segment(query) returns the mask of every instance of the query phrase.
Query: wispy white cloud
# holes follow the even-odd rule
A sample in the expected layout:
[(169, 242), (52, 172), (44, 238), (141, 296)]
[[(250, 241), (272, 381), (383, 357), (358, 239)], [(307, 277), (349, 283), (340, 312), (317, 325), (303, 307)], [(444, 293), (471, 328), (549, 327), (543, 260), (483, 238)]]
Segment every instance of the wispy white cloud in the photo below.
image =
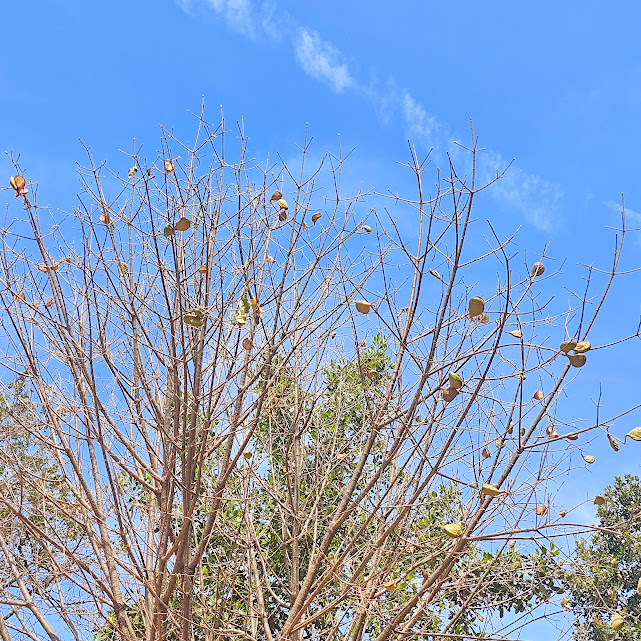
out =
[[(506, 204), (522, 214), (527, 221), (542, 230), (549, 230), (554, 226), (554, 222), (559, 214), (559, 206), (563, 193), (559, 185), (533, 173), (528, 172), (513, 164), (501, 179), (492, 185), (488, 191), (495, 198)], [(478, 165), (479, 178), (482, 183), (487, 183), (503, 172), (509, 163), (500, 153), (488, 150), (480, 153)]]
[[(288, 12), (279, 10), (276, 0), (177, 0), (184, 10), (189, 12), (194, 3), (204, 3), (224, 18), (231, 28), (252, 39), (262, 36), (272, 41), (283, 41), (283, 34), (294, 34), (286, 41), (291, 44), (296, 62), (306, 74), (328, 86), (334, 92), (356, 91), (373, 106), (384, 123), (400, 119), (408, 136), (425, 146), (448, 152), (455, 158), (465, 162), (464, 154), (460, 148), (452, 144), (447, 126), (414, 97), (408, 89), (399, 89), (393, 77), (382, 83), (375, 79), (368, 85), (359, 83), (352, 74), (344, 54), (330, 42), (323, 40), (318, 32), (298, 24)], [(512, 165), (504, 177), (490, 188), (489, 192), (494, 198), (521, 213), (524, 219), (540, 229), (549, 230), (558, 216), (559, 205), (563, 195), (559, 185)], [(489, 182), (509, 164), (500, 153), (486, 150), (479, 157), (478, 169), (480, 182)], [(629, 218), (638, 222), (635, 226), (641, 226), (641, 215), (631, 212)]]
[(322, 40), (317, 32), (306, 28), (300, 28), (294, 43), (295, 54), (297, 62), (308, 75), (329, 85), (331, 89), (338, 93), (342, 93), (346, 89), (351, 88), (354, 82), (341, 52), (332, 45)]
[(403, 90), (401, 97), (401, 104), (402, 112), (405, 124), (411, 136), (421, 139), (421, 142), (433, 145), (439, 143), (443, 134), (444, 128), (437, 118), (427, 112), (425, 108), (412, 97), (408, 90)]

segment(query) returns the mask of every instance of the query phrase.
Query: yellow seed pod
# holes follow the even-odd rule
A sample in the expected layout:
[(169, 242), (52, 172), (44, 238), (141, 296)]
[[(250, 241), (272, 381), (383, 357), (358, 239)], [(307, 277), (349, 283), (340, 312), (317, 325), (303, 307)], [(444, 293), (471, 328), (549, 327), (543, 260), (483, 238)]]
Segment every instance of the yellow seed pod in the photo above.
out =
[(497, 448), (497, 449), (501, 449), (501, 448), (503, 444), (500, 438), (495, 440), (495, 444)]
[(164, 227), (163, 231), (163, 235), (167, 238), (168, 238), (174, 235), (175, 231), (174, 227), (170, 224), (168, 224)]
[(573, 350), (577, 345), (577, 341), (572, 338), (568, 340), (561, 343), (559, 349), (566, 354)]
[(362, 300), (360, 300), (355, 302), (355, 306), (357, 310), (358, 311), (363, 314), (368, 314), (370, 310), (372, 305), (368, 301)]
[(123, 262), (122, 262), (118, 264), (118, 270), (121, 276), (125, 276), (127, 275), (129, 270), (128, 267), (127, 263)]
[(624, 626), (625, 622), (624, 617), (620, 613), (616, 612), (613, 616), (610, 622), (610, 627), (614, 630), (619, 630)]
[(506, 491), (498, 488), (493, 485), (483, 483), (481, 490), (481, 495), (495, 497), (506, 493)]
[(286, 210), (288, 209), (288, 205), (287, 201), (283, 198), (280, 198), (277, 202), (277, 204), (281, 210), (282, 209)]
[(587, 361), (587, 357), (583, 354), (574, 354), (572, 355), (568, 355), (569, 362), (571, 366), (578, 368), (583, 367)]
[(595, 461), (596, 460), (594, 456), (590, 455), (582, 455), (582, 457), (587, 464), (593, 464)]
[(534, 513), (538, 516), (544, 516), (547, 512), (548, 511), (547, 506), (543, 505), (539, 505), (534, 508)]
[(608, 437), (609, 443), (612, 449), (616, 452), (620, 451), (620, 446), (618, 442), (614, 437), (609, 434), (607, 435)]
[(565, 598), (561, 599), (560, 603), (562, 607), (569, 610), (570, 608), (570, 599), (568, 598)]
[(601, 496), (603, 495), (598, 495), (594, 498), (593, 502), (595, 505), (600, 506), (604, 504), (605, 502), (605, 497)]
[(560, 517), (564, 517), (568, 514), (568, 510), (564, 509), (563, 509), (559, 511), (559, 515)]
[(545, 272), (545, 267), (543, 263), (541, 262), (535, 262), (532, 267), (530, 274), (533, 278), (537, 277), (541, 275)]
[(454, 372), (450, 372), (448, 377), (450, 386), (458, 390), (462, 389), (463, 383), (463, 379), (458, 373)]
[(578, 342), (574, 348), (574, 352), (578, 354), (582, 354), (590, 350), (591, 349), (591, 345), (590, 341), (580, 341), (582, 342)]
[(514, 330), (507, 332), (514, 337), (519, 339), (523, 337), (523, 332), (520, 330)]
[(191, 225), (191, 220), (185, 217), (181, 217), (176, 223), (173, 227), (178, 231), (185, 231), (189, 229)]
[(641, 427), (637, 427), (627, 433), (626, 437), (630, 437), (633, 440), (637, 441), (641, 441)]
[(474, 318), (479, 316), (484, 313), (485, 302), (483, 298), (475, 296), (470, 299), (468, 303), (468, 309), (470, 318)]
[(431, 269), (428, 270), (430, 274), (439, 280), (442, 280), (440, 273), (437, 270), (429, 268)]
[(372, 228), (368, 225), (365, 224), (361, 226), (361, 228), (365, 233), (370, 234), (373, 232)]
[(275, 190), (271, 196), (269, 201), (277, 201), (283, 198), (283, 193), (279, 190)]
[(458, 538), (462, 536), (465, 529), (462, 523), (453, 523), (451, 524), (447, 524), (442, 526), (443, 531), (451, 538)]

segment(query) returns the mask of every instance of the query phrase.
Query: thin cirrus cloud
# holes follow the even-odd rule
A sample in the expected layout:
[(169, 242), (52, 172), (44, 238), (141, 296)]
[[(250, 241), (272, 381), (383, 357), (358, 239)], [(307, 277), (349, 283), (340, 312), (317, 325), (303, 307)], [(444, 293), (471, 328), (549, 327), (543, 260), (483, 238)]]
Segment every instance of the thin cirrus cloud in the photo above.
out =
[[(250, 0), (177, 0), (182, 8), (189, 13), (195, 3), (204, 4), (224, 18), (231, 29), (252, 40), (267, 39), (273, 41), (282, 40), (282, 33), (292, 34), (290, 42), (296, 63), (308, 75), (339, 94), (349, 91), (356, 92), (371, 103), (385, 122), (400, 117), (407, 134), (422, 144), (458, 155), (446, 125), (422, 106), (407, 89), (390, 92), (375, 85), (359, 83), (350, 72), (348, 61), (341, 51), (332, 44), (323, 40), (317, 31), (298, 24), (288, 12), (278, 10), (274, 2), (255, 3)], [(541, 230), (550, 230), (559, 218), (559, 206), (563, 195), (559, 185), (512, 165), (501, 180), (492, 185), (488, 193), (498, 201), (521, 213), (525, 220)], [(510, 162), (497, 152), (486, 149), (479, 158), (478, 173), (481, 182), (490, 182), (508, 166)], [(393, 78), (388, 83), (395, 84)]]

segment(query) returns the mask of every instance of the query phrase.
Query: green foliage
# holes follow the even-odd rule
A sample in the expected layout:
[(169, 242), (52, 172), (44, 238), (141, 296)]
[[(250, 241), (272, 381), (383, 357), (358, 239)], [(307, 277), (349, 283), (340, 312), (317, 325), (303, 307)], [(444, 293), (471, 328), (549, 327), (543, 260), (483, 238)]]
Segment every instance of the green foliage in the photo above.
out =
[[(639, 477), (628, 475), (622, 478), (616, 476), (614, 485), (606, 488), (603, 494), (606, 503), (598, 507), (599, 529), (589, 540), (578, 540), (576, 547), (576, 561), (572, 570), (565, 573), (564, 582), (571, 595), (570, 607), (576, 614), (574, 638), (581, 641), (609, 641), (613, 639), (625, 641), (641, 641), (641, 595), (636, 591), (641, 577), (641, 483)], [(621, 613), (625, 620), (624, 626), (616, 632), (608, 625), (615, 611)]]

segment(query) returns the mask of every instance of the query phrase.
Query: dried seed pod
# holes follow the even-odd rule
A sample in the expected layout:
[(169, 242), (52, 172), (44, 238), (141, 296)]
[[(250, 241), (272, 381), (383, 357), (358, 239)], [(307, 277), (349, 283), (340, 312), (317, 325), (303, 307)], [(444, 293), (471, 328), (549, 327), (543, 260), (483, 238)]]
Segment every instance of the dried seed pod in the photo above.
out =
[(128, 171), (128, 177), (130, 178), (134, 178), (136, 175), (138, 171), (138, 169), (136, 166), (132, 166)]
[(283, 193), (279, 190), (275, 190), (271, 196), (269, 201), (277, 201), (283, 198)]
[(266, 259), (267, 262), (271, 264), (272, 264), (276, 263), (276, 259), (272, 256), (270, 255), (268, 255)]
[(594, 456), (590, 455), (582, 455), (582, 457), (587, 464), (593, 464), (595, 461), (596, 460)]
[(127, 263), (122, 262), (118, 264), (118, 270), (121, 276), (123, 276), (123, 277), (127, 275), (129, 270), (128, 267)]
[(278, 217), (279, 221), (283, 222), (286, 221), (287, 217), (287, 210), (285, 209), (280, 209), (278, 213)]
[(428, 270), (430, 274), (439, 280), (442, 280), (440, 273), (437, 270), (429, 268), (431, 269)]
[(367, 344), (365, 340), (364, 340), (359, 343), (359, 347), (363, 348), (366, 347), (366, 343)]
[(531, 269), (530, 275), (534, 278), (542, 275), (545, 271), (545, 267), (543, 263), (541, 262), (538, 262), (534, 263)]
[(506, 493), (506, 491), (498, 488), (496, 486), (483, 483), (481, 490), (481, 495), (495, 497)]
[(526, 432), (525, 428), (523, 427), (522, 426), (519, 430), (519, 434), (521, 437), (525, 436)]
[(462, 389), (463, 383), (463, 379), (458, 373), (454, 372), (450, 372), (448, 376), (450, 386), (458, 390)]
[(507, 332), (514, 337), (520, 339), (523, 337), (523, 332), (520, 330), (514, 330)]
[(490, 322), (490, 319), (488, 315), (484, 314), (483, 314), (478, 317), (478, 319), (479, 323), (486, 324)]
[(314, 213), (311, 218), (312, 224), (315, 224), (322, 216), (323, 215), (319, 212)]
[(250, 451), (245, 451), (244, 450), (243, 455), (246, 460), (249, 460), (253, 455), (254, 454)]
[(384, 584), (384, 586), (387, 592), (393, 592), (397, 587), (397, 581), (395, 580), (390, 580)]
[(26, 297), (24, 293), (25, 292), (19, 291), (14, 294), (15, 299), (16, 299), (22, 302), (26, 302)]
[(510, 434), (512, 434), (514, 429), (515, 424), (514, 423), (511, 419), (508, 423), (507, 428), (507, 432)]
[(164, 169), (166, 173), (171, 173), (175, 170), (175, 166), (174, 163), (168, 160), (164, 160)]
[(547, 513), (548, 509), (547, 506), (543, 505), (539, 505), (534, 508), (534, 513), (538, 516), (543, 516)]
[(243, 340), (242, 344), (244, 349), (248, 351), (252, 349), (253, 345), (253, 343), (251, 339), (247, 337)]
[(572, 338), (567, 341), (562, 342), (560, 345), (559, 350), (567, 354), (575, 348), (578, 342), (574, 339)]
[(443, 388), (441, 390), (442, 397), (445, 402), (448, 403), (455, 399), (458, 394), (458, 390), (453, 387), (449, 387)]
[(365, 224), (361, 226), (361, 228), (365, 233), (370, 234), (373, 232), (372, 228), (368, 225)]
[(587, 357), (583, 354), (569, 354), (568, 357), (570, 365), (577, 368), (583, 367), (587, 361)]
[(574, 441), (578, 440), (578, 435), (575, 431), (574, 433), (570, 433), (565, 436), (568, 440)]
[(45, 273), (47, 273), (51, 271), (55, 271), (59, 269), (60, 263), (56, 261), (54, 261), (51, 265), (43, 264), (38, 265), (37, 268), (40, 272)]
[(637, 441), (641, 441), (641, 427), (637, 427), (627, 433), (626, 438), (629, 437), (633, 440)]
[(623, 616), (617, 611), (612, 617), (609, 626), (614, 630), (618, 630), (622, 628), (625, 624), (625, 620)]
[(337, 334), (337, 332), (333, 331), (332, 332), (331, 331), (329, 335), (330, 337), (331, 338), (336, 338)]
[(582, 354), (590, 350), (591, 349), (591, 345), (590, 341), (580, 341), (582, 342), (578, 342), (574, 348), (574, 352), (577, 354)]
[(368, 314), (372, 306), (372, 304), (364, 300), (360, 300), (355, 302), (355, 306), (357, 310), (358, 311), (363, 314)]
[(637, 585), (637, 590), (636, 588), (637, 594), (641, 595), (641, 577), (639, 577)]
[(199, 273), (204, 274), (207, 272), (207, 266), (208, 265), (204, 264), (200, 266), (198, 270)]
[(184, 322), (192, 327), (203, 327), (204, 321), (200, 317), (194, 314), (185, 314), (183, 317)]
[(286, 200), (284, 198), (280, 198), (277, 202), (278, 207), (281, 209), (287, 210), (288, 208), (288, 204)]
[(110, 222), (110, 217), (108, 213), (104, 213), (99, 216), (100, 223), (101, 222), (105, 224), (109, 224)]
[(189, 229), (191, 225), (191, 220), (186, 217), (181, 217), (176, 223), (174, 226), (175, 230), (180, 231), (185, 231)]
[(601, 496), (603, 495), (598, 495), (594, 497), (593, 503), (598, 506), (599, 506), (603, 505), (606, 501), (605, 497)]
[(534, 393), (533, 398), (534, 400), (539, 401), (543, 400), (544, 398), (544, 393), (540, 390), (538, 390)]
[(497, 438), (495, 441), (495, 446), (496, 444), (497, 449), (501, 449), (503, 445), (502, 440)]
[(490, 458), (492, 454), (489, 445), (485, 445), (482, 451), (482, 457), (485, 459)]
[(174, 235), (175, 231), (173, 225), (169, 224), (168, 224), (164, 227), (163, 231), (163, 235), (167, 238), (169, 238)]
[(568, 510), (564, 509), (563, 509), (559, 511), (559, 516), (563, 518), (564, 517), (568, 514)]
[(566, 597), (566, 598), (561, 599), (560, 603), (563, 608), (568, 610), (571, 609), (570, 606), (570, 599)]
[(451, 538), (458, 538), (462, 536), (464, 532), (464, 527), (462, 523), (454, 523), (448, 524), (442, 526), (443, 531)]
[(26, 186), (26, 182), (23, 176), (19, 175), (10, 177), (10, 183), (11, 187), (18, 191), (22, 190)]
[(469, 313), (470, 318), (474, 318), (480, 316), (484, 311), (485, 302), (483, 298), (475, 296), (470, 299), (468, 303), (468, 307)]
[(620, 447), (618, 442), (614, 437), (609, 434), (607, 435), (611, 448), (616, 452), (620, 451)]
[(50, 308), (54, 305), (55, 301), (54, 298), (51, 297), (47, 299), (45, 303), (44, 303), (46, 308)]
[(546, 429), (546, 435), (551, 438), (558, 438), (559, 436), (558, 432), (556, 430), (553, 425), (548, 425)]

